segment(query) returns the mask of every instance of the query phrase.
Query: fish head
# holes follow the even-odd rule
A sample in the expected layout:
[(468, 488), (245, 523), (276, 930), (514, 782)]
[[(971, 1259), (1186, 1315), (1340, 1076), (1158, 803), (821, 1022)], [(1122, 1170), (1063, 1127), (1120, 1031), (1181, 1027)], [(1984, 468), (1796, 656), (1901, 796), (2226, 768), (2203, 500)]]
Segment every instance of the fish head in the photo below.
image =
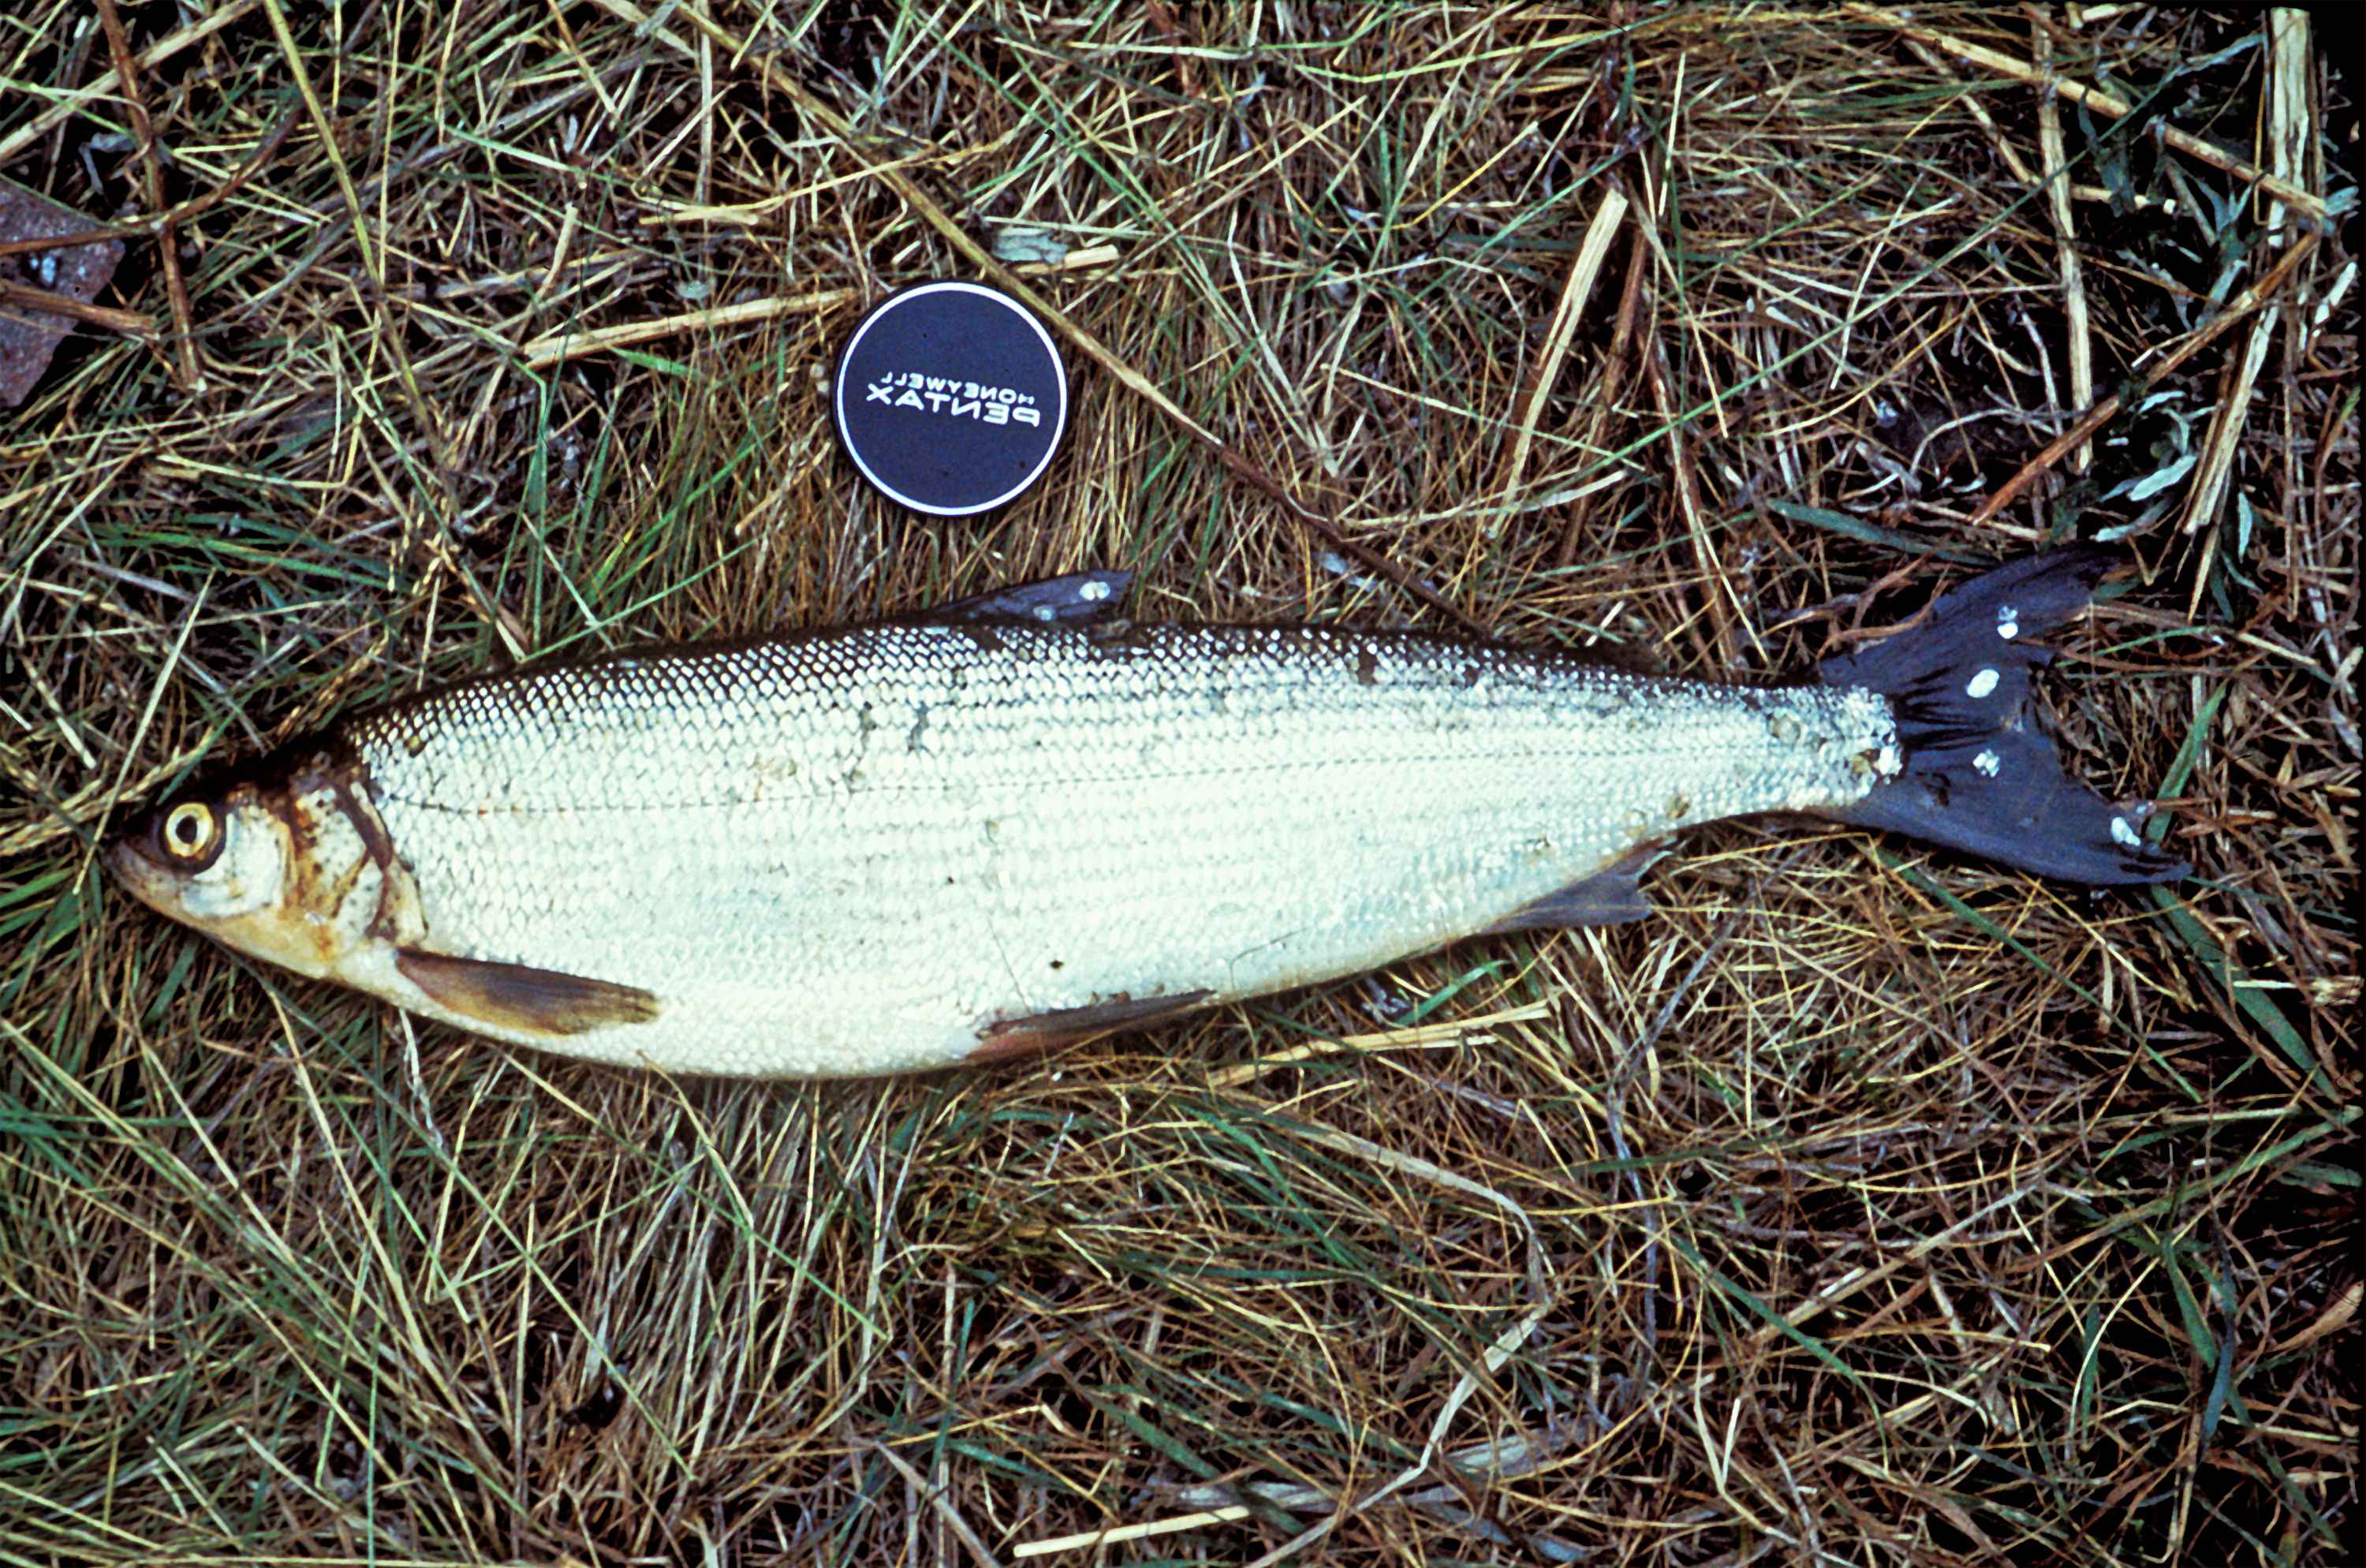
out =
[(366, 941), (382, 902), (383, 873), (350, 792), (333, 779), (310, 769), (301, 776), (254, 774), (200, 782), (161, 803), (107, 845), (104, 859), (119, 883), (140, 902), (233, 949), (311, 976), (332, 976)]

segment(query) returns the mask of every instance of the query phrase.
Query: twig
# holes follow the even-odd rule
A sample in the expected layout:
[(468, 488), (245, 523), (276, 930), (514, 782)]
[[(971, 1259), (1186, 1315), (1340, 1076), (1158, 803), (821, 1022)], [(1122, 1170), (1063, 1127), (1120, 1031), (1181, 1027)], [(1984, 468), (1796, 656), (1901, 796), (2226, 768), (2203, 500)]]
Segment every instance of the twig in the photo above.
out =
[(167, 228), (184, 225), (230, 197), (249, 181), (283, 144), (304, 106), (295, 101), (240, 168), (226, 182), (163, 212), (135, 221), (58, 234), (0, 242), (0, 257), (72, 248), (91, 244), (151, 237), (164, 232)]
[[(1666, 352), (1656, 332), (1647, 336), (1639, 348), (1644, 379), (1657, 411), (1667, 446), (1677, 502), (1704, 584), (1704, 604), (1713, 634), (1708, 652), (1718, 664), (1730, 666), (1739, 651), (1733, 635), (1734, 621), (1741, 615), (1738, 599), (1729, 607), (1731, 591), (1718, 555), (1709, 540), (1694, 464), (1685, 442), (1688, 416), (1680, 412), (1669, 378)], [(1662, 268), (1672, 272), (1648, 204), (1641, 211), (1638, 240), (1656, 255)]]
[(456, 510), (451, 491), (449, 449), (440, 420), (420, 386), (387, 292), (383, 250), (373, 238), (365, 218), (365, 207), (337, 140), (333, 125), (319, 96), (278, 0), (261, 0), (267, 20), (314, 127), (344, 201), (384, 332), (381, 340), (395, 367), (411, 412), (434, 458), (434, 470), (445, 519)]
[[(1642, 310), (1643, 285), (1651, 248), (1639, 236), (1630, 243), (1629, 258), (1622, 287), (1617, 321), (1589, 431), (1590, 445), (1597, 451), (1606, 448), (1605, 434), (1610, 421), (1617, 416), (1617, 405), (1629, 372), (1630, 353)], [(1581, 541), (1590, 536), (1589, 526), (1595, 491), (1590, 489), (1572, 502), (1558, 558), (1563, 568), (1574, 563)]]
[(1469, 1047), (1486, 1043), (1496, 1038), (1489, 1031), (1503, 1024), (1533, 1021), (1547, 1016), (1550, 1010), (1544, 1003), (1530, 1003), (1482, 1016), (1439, 1023), (1421, 1024), (1381, 1032), (1318, 1038), (1245, 1061), (1231, 1064), (1210, 1072), (1207, 1081), (1210, 1088), (1234, 1088), (1278, 1068), (1340, 1053), (1362, 1055), (1443, 1046)]
[[(2243, 353), (2234, 360), (2203, 445), (2203, 455), (2192, 479), (2181, 527), (2186, 535), (2197, 533), (2219, 517), (2259, 373), (2264, 365), (2281, 310), (2269, 310), (2254, 322)], [(2267, 18), (2270, 60), (2266, 120), (2260, 133), (2270, 161), (2282, 175), (2300, 176), (2309, 127), (2306, 95), (2311, 32), (2306, 12), (2278, 7)], [(2196, 613), (2219, 539), (2214, 534), (2204, 545), (2203, 556), (2193, 579), (2191, 613)], [(2284, 203), (2271, 202), (2265, 225), (2271, 243), (2283, 243), (2289, 231)]]
[(962, 1542), (980, 1568), (1001, 1568), (997, 1560), (956, 1507), (943, 1488), (932, 1485), (886, 1443), (873, 1443), (873, 1450), (882, 1456), (920, 1495), (924, 1496)]
[[(2145, 372), (2135, 389), (2146, 392), (2274, 295), (2313, 250), (2317, 235), (2308, 232), (2270, 272), (2229, 304), (2215, 319), (2199, 329)], [(1966, 526), (1977, 527), (2008, 507), (2066, 454), (2089, 439), (2122, 410), (2124, 396), (2115, 394), (2102, 400), (2034, 457), (1970, 515)]]
[(0, 242), (0, 257), (39, 253), (118, 242), (127, 238), (143, 237), (152, 231), (152, 225), (142, 223), (119, 229), (101, 228), (4, 242)]
[[(2068, 185), (2068, 159), (2056, 99), (2052, 94), (2040, 93), (2037, 107), (2039, 139), (2049, 209), (2056, 233), (2058, 266), (2065, 299), (2065, 328), (2068, 342), (2071, 407), (2087, 408), (2094, 401), (2091, 329)], [(2083, 473), (2092, 465), (2091, 445), (2082, 442), (2073, 454), (2073, 469)], [(2050, 55), (2051, 40), (2040, 28), (2035, 40), (2042, 61)]]
[[(10, 134), (0, 138), (0, 165), (7, 163), (51, 130), (82, 110), (84, 106), (118, 88), (121, 80), (112, 69), (86, 85), (61, 96), (56, 102)], [(141, 66), (150, 69), (243, 19), (260, 5), (262, 0), (232, 0), (231, 4), (154, 44), (135, 58)]]
[[(96, 6), (128, 110), (151, 212), (168, 212), (161, 161), (142, 85), (140, 69), (113, 0), (96, 0)], [(203, 369), (197, 357), (188, 291), (180, 265), (173, 226), (168, 218), (157, 231), (157, 250), (175, 326), (173, 344), (181, 390), (197, 391), (204, 386)]]
[(837, 288), (794, 296), (749, 301), (588, 331), (565, 330), (546, 334), (521, 346), (519, 352), (528, 368), (541, 369), (556, 364), (689, 332), (727, 328), (789, 315), (820, 312), (857, 299), (857, 289)]
[(1628, 205), (1627, 197), (1614, 187), (1597, 209), (1573, 261), (1549, 329), (1536, 376), (1518, 418), (1515, 439), (1499, 489), (1499, 502), (1504, 509), (1492, 526), (1499, 531), (1517, 494), (1528, 460), (1537, 423), (1558, 378), (1584, 303)]
[[(1863, 19), (1892, 29), (1989, 71), (2046, 88), (2077, 104), (2118, 118), (2135, 112), (2133, 105), (2106, 92), (2065, 79), (1997, 51), (1961, 40), (1873, 5), (1852, 2), (1845, 9)], [(2323, 200), (2172, 125), (2164, 118), (2152, 121), (2152, 131), (2166, 144), (2274, 196), (2313, 220), (2323, 220), (2327, 214)]]
[(155, 321), (144, 313), (86, 302), (35, 286), (0, 278), (0, 305), (36, 310), (79, 320), (129, 335), (152, 339), (158, 335)]
[(1254, 1510), (1245, 1505), (1229, 1505), (1208, 1510), (1024, 1543), (1013, 1549), (1012, 1557), (1019, 1559), (1079, 1550), (1096, 1550), (1144, 1539), (1251, 1518)]

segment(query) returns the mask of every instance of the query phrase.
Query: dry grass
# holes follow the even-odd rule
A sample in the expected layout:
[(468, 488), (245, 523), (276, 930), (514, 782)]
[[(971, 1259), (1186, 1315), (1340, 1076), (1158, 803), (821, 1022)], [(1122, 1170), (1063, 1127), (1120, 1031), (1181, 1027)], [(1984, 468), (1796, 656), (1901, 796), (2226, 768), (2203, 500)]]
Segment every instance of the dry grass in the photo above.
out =
[[(2331, 1562), (2358, 1530), (2356, 896), (2357, 292), (2338, 220), (2358, 122), (2346, 84), (2248, 12), (1919, 8), (1913, 38), (1872, 10), (1114, 6), (1089, 18), (997, 6), (309, 6), (250, 0), (123, 10), (153, 164), (88, 6), (30, 0), (0, 21), (0, 170), (133, 233), (109, 303), (155, 321), (152, 342), (84, 326), (0, 435), (0, 1562), (335, 1558), (379, 1562)], [(1658, 879), (1664, 919), (1616, 932), (1476, 942), (1350, 984), (991, 1073), (823, 1088), (677, 1083), (503, 1051), (257, 969), (125, 905), (93, 871), (92, 833), (145, 791), (361, 702), (520, 655), (862, 616), (1085, 563), (1138, 567), (1147, 615), (1468, 622), (1527, 639), (1614, 642), (1684, 671), (1772, 671), (1910, 608), (1955, 568), (2069, 534), (2124, 538), (2143, 579), (2083, 628), (2057, 694), (2076, 765), (2107, 789), (2164, 795), (2196, 879), (2157, 897), (2095, 897), (1858, 834), (1742, 828), (1702, 837)], [(1026, 228), (1077, 253), (1022, 279), (1073, 333), (1077, 417), (1053, 482), (991, 522), (925, 526), (860, 492), (828, 437), (817, 378), (863, 304)], [(1608, 247), (1583, 299), (1566, 282), (1598, 219)], [(1376, 1043), (1406, 1003), (1450, 1030)], [(2048, 95), (2045, 71), (2122, 100)]]

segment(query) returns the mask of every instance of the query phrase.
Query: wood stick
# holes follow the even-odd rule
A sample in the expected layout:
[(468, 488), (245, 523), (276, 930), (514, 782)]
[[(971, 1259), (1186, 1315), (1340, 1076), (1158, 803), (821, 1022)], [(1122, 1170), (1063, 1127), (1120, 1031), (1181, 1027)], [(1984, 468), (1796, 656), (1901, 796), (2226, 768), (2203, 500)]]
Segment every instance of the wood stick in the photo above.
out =
[(77, 320), (122, 333), (152, 339), (159, 335), (154, 319), (141, 312), (86, 302), (35, 286), (0, 279), (0, 305), (44, 311)]
[[(2040, 148), (2045, 168), (2045, 189), (2056, 234), (2058, 268), (2065, 299), (2065, 328), (2068, 342), (2070, 385), (2069, 407), (2087, 408), (2094, 401), (2091, 331), (2069, 188), (2067, 153), (2056, 96), (2040, 93), (2037, 110)], [(2091, 445), (2082, 442), (2072, 453), (2073, 470), (2083, 473), (2092, 466)], [(2042, 59), (2049, 57), (2052, 44), (2041, 28), (2036, 39)]]
[(521, 346), (519, 352), (529, 368), (543, 369), (558, 363), (691, 332), (728, 328), (794, 314), (814, 313), (847, 303), (858, 298), (858, 290), (847, 288), (743, 302), (662, 318), (624, 323), (589, 331), (563, 331), (547, 333)]
[[(6, 164), (51, 130), (70, 118), (94, 99), (103, 96), (120, 85), (118, 74), (111, 69), (86, 85), (62, 96), (58, 101), (15, 131), (0, 139), (0, 164)], [(243, 19), (261, 4), (261, 0), (232, 0), (231, 4), (151, 46), (135, 59), (141, 67), (150, 69)]]
[(1517, 422), (1513, 447), (1499, 489), (1499, 502), (1504, 510), (1491, 525), (1491, 531), (1499, 532), (1522, 484), (1540, 412), (1558, 379), (1568, 347), (1597, 274), (1628, 208), (1628, 198), (1616, 188), (1609, 190), (1587, 229), (1568, 276), (1549, 325), (1539, 366)]
[[(2301, 311), (2270, 310), (2255, 320), (2244, 351), (2230, 366), (2203, 444), (2203, 457), (2190, 486), (2181, 531), (2190, 536), (2214, 523), (2220, 516), (2258, 378), (2267, 356), (2280, 314), (2292, 322), (2293, 336), (2305, 336)], [(2307, 14), (2293, 6), (2271, 9), (2267, 19), (2270, 89), (2262, 137), (2268, 160), (2282, 177), (2304, 178), (2306, 148), (2311, 130), (2309, 106), (2310, 28)], [(2193, 576), (2188, 615), (2197, 616), (2224, 531), (2212, 528)], [(2270, 204), (2266, 222), (2273, 243), (2283, 243), (2288, 226), (2286, 206), (2280, 202)]]
[[(2145, 392), (2275, 295), (2313, 249), (2317, 234), (2308, 232), (2270, 272), (2229, 304), (2227, 308), (2145, 372), (2137, 389)], [(2086, 441), (2120, 412), (2124, 400), (2116, 394), (2103, 400), (2029, 461), (1966, 520), (1973, 527), (1989, 520), (2016, 500), (2067, 453)]]
[[(1606, 433), (1615, 418), (1628, 374), (1643, 307), (1643, 285), (1651, 250), (1639, 236), (1632, 243), (1611, 343), (1587, 438), (1594, 451), (1606, 450)], [(1558, 558), (1560, 566), (1566, 568), (1576, 560), (1582, 540), (1587, 538), (1597, 486), (1588, 486), (1572, 503)]]
[[(1870, 4), (1852, 3), (1844, 8), (1862, 19), (1892, 29), (1992, 73), (2046, 88), (2077, 104), (2118, 118), (2135, 112), (2133, 104), (2079, 82), (2057, 78), (2023, 62), (1912, 22), (1895, 13)], [(2324, 202), (2304, 190), (2275, 177), (2206, 141), (2160, 120), (2153, 121), (2153, 132), (2168, 145), (2278, 197), (2311, 219), (2321, 220), (2327, 215)]]
[[(2259, 320), (2223, 393), (2203, 445), (2203, 456), (2191, 481), (2182, 528), (2189, 535), (2198, 531), (2218, 516), (2258, 376), (2264, 364), (2277, 317), (2273, 311)], [(2260, 134), (2270, 159), (2282, 172), (2300, 175), (2309, 129), (2306, 98), (2310, 31), (2307, 14), (2289, 7), (2272, 10), (2265, 22), (2270, 35), (2267, 122)], [(2266, 220), (2272, 243), (2283, 243), (2288, 223), (2280, 205), (2273, 205)]]
[(161, 213), (118, 225), (0, 243), (0, 257), (75, 247), (87, 244), (146, 238), (163, 232), (168, 227), (183, 225), (223, 200), (245, 185), (283, 144), (303, 106), (296, 101), (228, 181)]
[[(148, 112), (140, 65), (133, 54), (114, 0), (96, 0), (96, 6), (128, 110), (150, 211), (169, 215), (152, 122)], [(179, 388), (185, 391), (201, 390), (205, 380), (197, 351), (188, 291), (180, 265), (173, 226), (168, 215), (157, 235), (157, 252), (175, 325), (173, 343)]]

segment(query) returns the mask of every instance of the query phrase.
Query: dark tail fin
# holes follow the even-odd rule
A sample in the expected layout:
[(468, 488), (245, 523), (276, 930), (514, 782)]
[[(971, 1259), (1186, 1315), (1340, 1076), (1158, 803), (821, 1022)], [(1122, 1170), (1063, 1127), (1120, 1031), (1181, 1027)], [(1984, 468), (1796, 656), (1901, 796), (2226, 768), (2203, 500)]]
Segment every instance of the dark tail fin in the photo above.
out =
[(1829, 684), (1870, 687), (1889, 698), (1897, 716), (1904, 771), (1837, 818), (1851, 824), (1889, 829), (2034, 873), (2093, 886), (2177, 881), (2191, 869), (2149, 846), (2137, 827), (2147, 807), (2115, 806), (2067, 775), (2031, 702), (2031, 671), (2051, 661), (2052, 651), (2030, 640), (2067, 620), (2087, 604), (2093, 587), (2119, 558), (2107, 551), (2081, 546), (2031, 557), (1977, 577), (1936, 599), (1921, 625), (1856, 652), (1826, 660), (1820, 671)]

